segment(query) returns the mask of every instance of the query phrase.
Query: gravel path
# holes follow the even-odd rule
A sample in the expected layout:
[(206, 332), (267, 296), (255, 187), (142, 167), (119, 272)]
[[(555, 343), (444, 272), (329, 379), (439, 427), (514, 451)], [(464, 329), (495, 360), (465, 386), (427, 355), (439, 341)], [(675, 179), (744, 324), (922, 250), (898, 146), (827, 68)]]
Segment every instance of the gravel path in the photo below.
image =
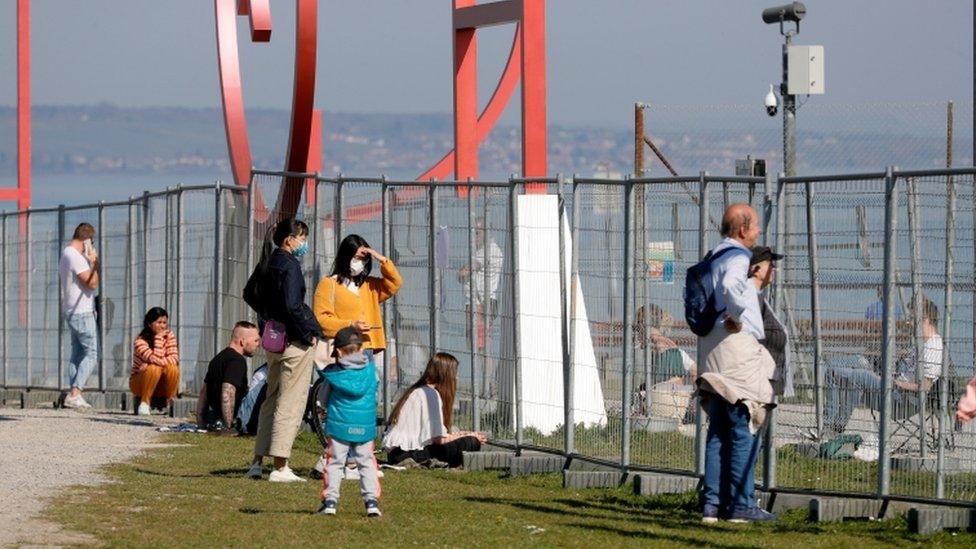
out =
[(128, 460), (154, 443), (157, 425), (173, 421), (162, 417), (140, 418), (120, 412), (82, 413), (69, 410), (0, 408), (0, 481), (0, 546), (93, 544), (95, 540), (83, 534), (66, 531), (59, 526), (38, 518), (46, 499), (56, 495), (66, 487), (81, 484), (91, 485), (106, 481), (96, 471), (101, 465)]

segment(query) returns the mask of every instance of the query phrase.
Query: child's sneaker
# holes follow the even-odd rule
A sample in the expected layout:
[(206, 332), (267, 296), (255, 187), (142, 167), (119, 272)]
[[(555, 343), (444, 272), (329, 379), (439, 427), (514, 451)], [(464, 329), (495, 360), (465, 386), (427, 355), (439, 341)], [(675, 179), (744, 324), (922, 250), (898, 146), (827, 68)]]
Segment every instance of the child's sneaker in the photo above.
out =
[(335, 500), (329, 499), (324, 501), (318, 511), (318, 514), (325, 515), (335, 515), (337, 512), (337, 501)]
[(382, 515), (377, 500), (371, 499), (365, 502), (366, 513), (368, 517), (378, 517)]

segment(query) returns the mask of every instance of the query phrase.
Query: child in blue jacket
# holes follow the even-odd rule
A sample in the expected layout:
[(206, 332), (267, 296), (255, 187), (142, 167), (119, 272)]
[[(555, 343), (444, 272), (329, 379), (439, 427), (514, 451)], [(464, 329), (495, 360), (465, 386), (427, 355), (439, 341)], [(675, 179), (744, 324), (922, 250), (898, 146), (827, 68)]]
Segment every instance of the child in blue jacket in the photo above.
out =
[(378, 500), (381, 490), (378, 475), (378, 466), (373, 452), (376, 433), (376, 396), (377, 383), (375, 367), (362, 351), (362, 336), (357, 328), (347, 327), (339, 331), (334, 338), (334, 355), (338, 360), (320, 372), (329, 385), (325, 430), (328, 441), (325, 457), (326, 463), (322, 494), (323, 502), (318, 513), (326, 515), (336, 514), (342, 479), (347, 458), (352, 457), (357, 464), (360, 475), (360, 488), (365, 504), (367, 516), (381, 516)]

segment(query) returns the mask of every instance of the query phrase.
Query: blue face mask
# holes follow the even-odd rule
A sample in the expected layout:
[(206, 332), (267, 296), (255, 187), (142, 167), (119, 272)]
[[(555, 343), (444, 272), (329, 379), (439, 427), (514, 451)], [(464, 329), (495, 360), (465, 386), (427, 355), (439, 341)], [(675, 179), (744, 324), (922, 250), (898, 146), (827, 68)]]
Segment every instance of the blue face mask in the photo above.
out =
[(309, 249), (308, 241), (304, 242), (292, 252), (295, 257), (300, 257), (305, 256)]

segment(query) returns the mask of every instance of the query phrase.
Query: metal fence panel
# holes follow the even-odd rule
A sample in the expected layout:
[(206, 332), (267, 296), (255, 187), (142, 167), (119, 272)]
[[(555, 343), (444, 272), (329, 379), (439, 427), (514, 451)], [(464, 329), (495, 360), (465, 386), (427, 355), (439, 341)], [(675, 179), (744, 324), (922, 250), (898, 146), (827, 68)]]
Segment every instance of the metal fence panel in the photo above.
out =
[[(418, 379), (433, 351), (447, 351), (460, 359), (455, 427), (488, 431), (494, 441), (640, 468), (700, 473), (706, 422), (692, 393), (698, 343), (681, 317), (684, 272), (721, 239), (718, 230), (724, 209), (734, 202), (750, 202), (763, 217), (764, 241), (786, 255), (766, 296), (790, 332), (786, 392), (770, 417), (767, 456), (759, 466), (767, 487), (972, 501), (976, 496), (976, 426), (954, 421), (955, 404), (976, 363), (976, 258), (976, 196), (972, 169), (771, 179), (708, 176), (646, 180), (574, 180), (572, 187), (546, 182), (547, 204), (561, 204), (565, 233), (526, 213), (533, 207), (523, 182), (426, 183), (294, 175), (314, 182), (315, 201), (302, 200), (297, 216), (310, 224), (311, 259), (305, 266), (309, 301), (317, 283), (331, 272), (339, 240), (356, 233), (394, 261), (405, 281), (399, 293), (383, 307), (388, 349), (376, 362), (385, 372), (378, 396), (384, 416), (403, 390)], [(102, 267), (100, 328), (102, 358), (87, 387), (127, 391), (133, 338), (149, 305), (166, 307), (179, 337), (184, 389), (195, 394), (211, 357), (225, 343), (236, 320), (255, 319), (240, 293), (260, 256), (263, 237), (276, 220), (274, 209), (285, 174), (254, 172), (251, 192), (235, 187), (181, 188), (133, 197), (128, 204), (9, 213), (0, 218), (0, 353), (3, 387), (64, 388), (69, 380), (70, 337), (59, 312), (58, 259), (75, 226), (84, 220), (97, 226)], [(518, 340), (526, 322), (549, 326), (564, 354), (540, 359), (538, 342)], [(883, 361), (885, 249), (891, 247), (891, 356)], [(587, 420), (574, 395), (584, 386), (602, 394), (604, 421)], [(555, 429), (537, 427), (531, 419), (537, 413), (565, 418)], [(542, 371), (551, 396), (531, 390)], [(894, 231), (886, 227), (886, 201), (890, 206)], [(886, 362), (891, 390), (883, 392)], [(539, 263), (538, 256), (565, 259)]]

